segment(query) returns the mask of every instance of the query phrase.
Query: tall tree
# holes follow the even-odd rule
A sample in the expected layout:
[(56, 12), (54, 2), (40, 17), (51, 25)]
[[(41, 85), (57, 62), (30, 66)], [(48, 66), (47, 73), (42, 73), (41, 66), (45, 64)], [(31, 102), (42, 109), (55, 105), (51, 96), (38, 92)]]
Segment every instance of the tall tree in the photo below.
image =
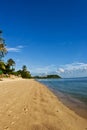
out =
[(28, 66), (24, 65), (23, 64), (22, 71), (26, 72), (27, 71), (27, 67)]
[(2, 30), (0, 30), (0, 61), (1, 61), (3, 57), (4, 57), (7, 52), (5, 41), (2, 37)]
[(27, 69), (26, 65), (23, 65), (21, 73), (22, 78), (31, 78), (31, 74), (30, 73)]
[(7, 64), (10, 68), (11, 66), (13, 70), (13, 66), (15, 66), (15, 61), (14, 60), (10, 58), (11, 59), (8, 59)]

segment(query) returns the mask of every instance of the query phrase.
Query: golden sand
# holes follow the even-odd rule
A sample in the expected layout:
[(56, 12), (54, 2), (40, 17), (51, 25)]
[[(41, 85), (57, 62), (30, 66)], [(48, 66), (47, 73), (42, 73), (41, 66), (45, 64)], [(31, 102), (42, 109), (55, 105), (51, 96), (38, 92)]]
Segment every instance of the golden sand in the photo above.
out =
[(39, 83), (34, 80), (18, 79), (13, 79), (15, 80), (10, 80), (0, 81), (0, 130), (87, 130), (87, 120), (75, 114), (75, 112), (71, 110), (61, 103), (54, 94), (43, 85)]

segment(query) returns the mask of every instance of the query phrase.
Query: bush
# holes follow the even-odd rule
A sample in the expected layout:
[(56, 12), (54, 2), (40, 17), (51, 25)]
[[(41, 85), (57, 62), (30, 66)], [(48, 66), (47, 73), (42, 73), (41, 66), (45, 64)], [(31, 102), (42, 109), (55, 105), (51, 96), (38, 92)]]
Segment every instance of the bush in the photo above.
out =
[(22, 71), (21, 74), (22, 78), (31, 78), (31, 76), (30, 72), (26, 71)]

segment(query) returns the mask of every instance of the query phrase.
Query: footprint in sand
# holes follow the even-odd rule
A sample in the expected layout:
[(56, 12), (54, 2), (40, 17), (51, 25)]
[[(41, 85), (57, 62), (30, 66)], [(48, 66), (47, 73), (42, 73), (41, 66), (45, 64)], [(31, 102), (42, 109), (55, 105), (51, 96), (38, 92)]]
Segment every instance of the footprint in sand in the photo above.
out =
[(25, 106), (24, 108), (24, 112), (27, 113), (28, 111), (28, 110)]
[(4, 130), (9, 130), (9, 127), (5, 127)]
[(16, 122), (11, 122), (11, 125), (14, 125), (15, 123)]
[(10, 109), (8, 112), (8, 116), (11, 116), (12, 111)]
[(36, 100), (36, 97), (34, 97), (33, 100)]
[(59, 112), (59, 110), (55, 111), (58, 112)]

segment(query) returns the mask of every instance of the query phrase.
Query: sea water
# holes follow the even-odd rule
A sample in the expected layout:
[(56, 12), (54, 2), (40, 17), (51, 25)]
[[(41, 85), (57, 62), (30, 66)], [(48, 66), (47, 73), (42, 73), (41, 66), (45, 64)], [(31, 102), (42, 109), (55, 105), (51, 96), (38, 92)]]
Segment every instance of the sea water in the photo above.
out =
[(61, 100), (65, 103), (69, 102), (68, 103), (70, 107), (70, 105), (73, 107), (78, 109), (85, 110), (86, 114), (87, 112), (87, 77), (83, 78), (75, 78), (59, 79), (39, 79), (38, 81), (45, 85), (55, 93), (59, 98)]

